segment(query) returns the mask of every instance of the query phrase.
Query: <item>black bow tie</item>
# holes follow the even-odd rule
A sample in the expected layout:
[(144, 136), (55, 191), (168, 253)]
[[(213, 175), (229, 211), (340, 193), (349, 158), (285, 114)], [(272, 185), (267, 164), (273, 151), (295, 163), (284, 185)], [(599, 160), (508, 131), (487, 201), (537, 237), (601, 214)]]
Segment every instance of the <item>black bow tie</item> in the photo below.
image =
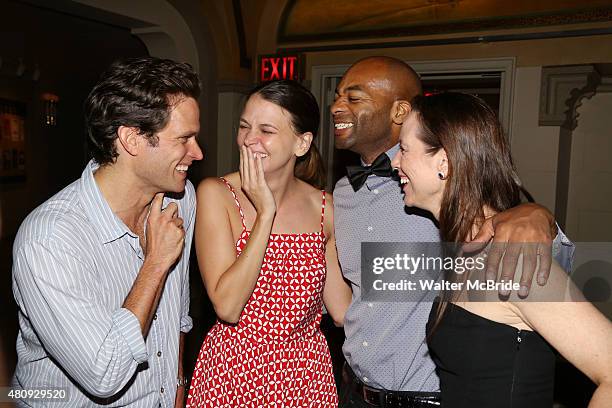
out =
[(382, 177), (392, 177), (394, 174), (389, 157), (385, 153), (381, 153), (374, 161), (371, 166), (360, 166), (362, 165), (347, 166), (347, 173), (349, 181), (355, 192), (359, 190), (365, 183), (369, 175), (373, 174)]

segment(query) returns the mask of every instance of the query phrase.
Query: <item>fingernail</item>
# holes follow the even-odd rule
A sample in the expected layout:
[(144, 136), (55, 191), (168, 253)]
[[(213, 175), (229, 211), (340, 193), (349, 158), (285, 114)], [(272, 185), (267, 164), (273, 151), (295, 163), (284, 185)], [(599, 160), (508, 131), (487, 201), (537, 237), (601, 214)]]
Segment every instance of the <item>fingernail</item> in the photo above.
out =
[(519, 292), (519, 296), (525, 297), (527, 296), (529, 292), (529, 288), (526, 286), (525, 285), (521, 285)]

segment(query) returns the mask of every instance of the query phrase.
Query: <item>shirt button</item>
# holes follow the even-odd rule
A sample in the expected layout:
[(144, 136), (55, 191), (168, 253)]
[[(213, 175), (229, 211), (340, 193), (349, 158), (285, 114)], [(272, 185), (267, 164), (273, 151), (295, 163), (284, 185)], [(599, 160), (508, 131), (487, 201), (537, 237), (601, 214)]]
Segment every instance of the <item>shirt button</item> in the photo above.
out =
[(362, 343), (364, 347), (367, 347), (368, 346), (368, 342), (366, 341), (365, 341)]
[(160, 392), (163, 393), (164, 393), (164, 389), (165, 388), (161, 387)]
[(368, 382), (370, 380), (368, 378), (364, 376), (363, 379), (364, 382)]
[(378, 189), (374, 189), (372, 192), (375, 194), (378, 194), (379, 192), (379, 190)]
[(366, 304), (368, 305), (368, 307), (372, 308), (373, 306), (373, 304), (371, 303)]
[(161, 351), (158, 351), (157, 354), (158, 357), (161, 357), (162, 353)]
[(373, 229), (373, 227), (372, 226), (368, 226), (367, 229), (368, 231), (372, 231)]
[(157, 314), (154, 314), (153, 319), (153, 320), (157, 320)]

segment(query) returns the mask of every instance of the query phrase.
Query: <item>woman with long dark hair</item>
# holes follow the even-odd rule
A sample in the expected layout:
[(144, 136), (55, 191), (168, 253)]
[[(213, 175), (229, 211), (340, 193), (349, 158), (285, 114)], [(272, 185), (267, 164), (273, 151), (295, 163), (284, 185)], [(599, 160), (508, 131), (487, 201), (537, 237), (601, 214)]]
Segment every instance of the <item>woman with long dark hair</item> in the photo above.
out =
[[(434, 304), (428, 325), (430, 350), (440, 376), (443, 408), (474, 407), (483, 408), (518, 407), (522, 408), (553, 407), (554, 348), (598, 385), (589, 407), (606, 407), (612, 400), (612, 323), (588, 302), (568, 300), (567, 293), (575, 300), (580, 296), (566, 274), (554, 261), (547, 286), (532, 288), (528, 299), (522, 300), (513, 294), (507, 301), (501, 301), (494, 290), (494, 298), (486, 302), (470, 302), (466, 289), (443, 293), (441, 301)], [(509, 146), (494, 112), (479, 98), (461, 93), (445, 93), (427, 97), (417, 96), (411, 104), (411, 111), (402, 127), (400, 138), (400, 150), (393, 160), (393, 166), (399, 168), (405, 204), (430, 211), (439, 223), (442, 240), (457, 245), (471, 240), (486, 219), (520, 203), (521, 183), (512, 162)], [(466, 281), (466, 276), (451, 270), (445, 278), (456, 283)]]
[(336, 407), (337, 397), (328, 345), (319, 328), (323, 302), (336, 324), (341, 325), (351, 299), (351, 292), (340, 272), (335, 246), (332, 197), (321, 189), (324, 180), (323, 165), (313, 142), (319, 127), (319, 110), (315, 98), (307, 89), (295, 82), (279, 81), (260, 86), (251, 92), (241, 116), (237, 140), (240, 151), (240, 170), (220, 178), (205, 179), (197, 189), (198, 202), (195, 232), (197, 257), (206, 290), (219, 319), (205, 338), (196, 365), (187, 403), (188, 407), (282, 406), (287, 407)]

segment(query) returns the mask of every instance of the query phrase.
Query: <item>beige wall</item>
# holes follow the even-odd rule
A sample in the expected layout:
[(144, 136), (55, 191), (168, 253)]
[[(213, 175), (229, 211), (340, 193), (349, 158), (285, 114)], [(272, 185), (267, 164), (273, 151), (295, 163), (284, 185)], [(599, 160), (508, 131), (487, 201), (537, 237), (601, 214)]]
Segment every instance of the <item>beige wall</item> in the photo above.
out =
[(559, 137), (559, 126), (548, 126), (544, 127), (538, 125), (541, 67), (524, 67), (516, 69), (515, 79), (511, 146), (513, 158), (520, 177), (524, 185), (538, 202), (545, 206), (553, 213), (555, 208), (555, 197), (557, 162)]
[(582, 105), (578, 109), (578, 127), (573, 131), (572, 146), (572, 153), (570, 167), (570, 182), (567, 219), (567, 232), (577, 241), (612, 241), (612, 128), (610, 121), (610, 115), (612, 111), (612, 93), (598, 93), (590, 99), (584, 100)]
[(601, 35), (599, 36), (517, 41), (513, 41), (477, 44), (444, 45), (415, 47), (317, 52), (306, 52), (306, 70), (309, 74), (313, 65), (320, 65), (349, 64), (361, 58), (372, 55), (387, 55), (410, 61), (465, 59), (515, 57), (517, 66), (532, 66), (559, 65), (612, 62), (612, 35)]

